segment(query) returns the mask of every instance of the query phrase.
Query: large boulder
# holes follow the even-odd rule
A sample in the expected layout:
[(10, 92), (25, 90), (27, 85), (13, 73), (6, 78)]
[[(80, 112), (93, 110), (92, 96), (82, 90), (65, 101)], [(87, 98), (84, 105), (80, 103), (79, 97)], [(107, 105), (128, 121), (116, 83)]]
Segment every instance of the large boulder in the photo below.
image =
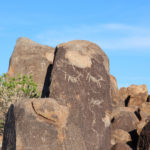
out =
[(135, 108), (121, 107), (116, 108), (118, 109), (113, 110), (112, 117), (112, 130), (119, 129), (121, 129), (125, 131), (130, 132), (137, 129), (137, 125), (139, 122), (139, 121), (134, 112), (137, 110)]
[(16, 76), (19, 74), (28, 75), (32, 75), (34, 80), (38, 85), (38, 89), (42, 94), (42, 90), (44, 90), (43, 92), (43, 96), (48, 95), (48, 87), (50, 83), (49, 79), (47, 79), (46, 80), (46, 76), (48, 76), (47, 78), (49, 78), (52, 66), (54, 54), (54, 48), (47, 46), (41, 45), (27, 38), (19, 38), (16, 43), (16, 45), (13, 53), (10, 60), (9, 69), (7, 74), (12, 77), (12, 76)]
[[(110, 113), (111, 109), (110, 90), (110, 86), (109, 63), (108, 58), (104, 52), (96, 44), (86, 41), (73, 41), (58, 45), (57, 48), (55, 59), (51, 76), (50, 96), (60, 101), (70, 104), (71, 110), (70, 115), (68, 119), (68, 128), (71, 129), (65, 132), (71, 136), (67, 140), (61, 141), (62, 147), (67, 150), (74, 150), (78, 149), (83, 150), (110, 150)], [(84, 146), (79, 146), (79, 144), (74, 144), (75, 140), (80, 142), (81, 138)], [(75, 135), (78, 133), (78, 136)]]
[(124, 88), (124, 87), (120, 89), (120, 92), (119, 90), (121, 100), (125, 103), (125, 106), (136, 106), (141, 107), (142, 104), (147, 101), (148, 95), (148, 90), (146, 85), (132, 85), (127, 88)]
[[(11, 105), (7, 115), (5, 127), (4, 132), (3, 145), (2, 149), (5, 150), (16, 150), (14, 149), (21, 150), (30, 150), (28, 149), (35, 150), (60, 150), (61, 148), (60, 142), (64, 140), (66, 138), (68, 139), (71, 134), (71, 130), (68, 126), (67, 128), (68, 118), (70, 114), (70, 106), (66, 104), (62, 104), (59, 102), (53, 99), (48, 99), (44, 98), (46, 99), (33, 99), (21, 100), (21, 102), (17, 102), (15, 105)], [(79, 131), (75, 128), (72, 129), (72, 133), (74, 136), (74, 141), (73, 141), (75, 145), (78, 144), (78, 146), (84, 147), (84, 143), (82, 138), (79, 133)], [(68, 135), (65, 135), (66, 131), (69, 131)], [(75, 138), (78, 137), (77, 139)]]

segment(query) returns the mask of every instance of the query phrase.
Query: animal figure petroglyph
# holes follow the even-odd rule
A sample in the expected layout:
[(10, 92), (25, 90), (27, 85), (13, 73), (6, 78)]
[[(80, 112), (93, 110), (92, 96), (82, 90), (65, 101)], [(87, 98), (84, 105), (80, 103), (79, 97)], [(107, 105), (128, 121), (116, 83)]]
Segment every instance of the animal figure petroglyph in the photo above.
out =
[(76, 83), (80, 81), (80, 78), (82, 75), (80, 72), (77, 76), (73, 76), (68, 74), (64, 71), (61, 72), (63, 72), (65, 76), (65, 81), (66, 79), (69, 83), (71, 80), (72, 83)]
[(101, 83), (99, 82), (104, 81), (102, 77), (100, 76), (99, 75), (99, 79), (97, 79), (89, 73), (88, 72), (86, 79), (88, 82), (92, 82), (91, 81), (97, 84), (97, 87), (98, 85), (101, 89)]

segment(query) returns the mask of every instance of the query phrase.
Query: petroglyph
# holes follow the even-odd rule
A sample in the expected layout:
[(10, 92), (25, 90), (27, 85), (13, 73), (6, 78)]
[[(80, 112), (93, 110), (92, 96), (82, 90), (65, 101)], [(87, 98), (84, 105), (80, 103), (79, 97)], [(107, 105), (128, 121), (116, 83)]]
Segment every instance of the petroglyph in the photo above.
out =
[(62, 64), (64, 64), (68, 63), (66, 62), (68, 61), (64, 60), (61, 59), (57, 61), (56, 64), (56, 65), (58, 69), (65, 66)]
[[(93, 97), (90, 103), (89, 108), (89, 109), (92, 113), (93, 117), (92, 124), (92, 128), (91, 128), (97, 138), (96, 139), (96, 143), (98, 144), (95, 144), (97, 149), (99, 145), (99, 138), (100, 140), (99, 133), (97, 131), (97, 129), (96, 131), (94, 127), (96, 123), (96, 112), (95, 112), (93, 107), (96, 103), (97, 106), (97, 103), (99, 107), (99, 103), (96, 101), (100, 101), (98, 100), (94, 100)], [(91, 104), (92, 104), (92, 105), (91, 106)]]
[(104, 81), (102, 77), (99, 75), (99, 79), (97, 79), (89, 73), (88, 72), (86, 79), (87, 80), (89, 81), (87, 82), (91, 82), (91, 81), (97, 84), (97, 87), (98, 85), (101, 89), (101, 81)]
[(105, 100), (94, 99), (92, 98), (90, 102), (90, 104), (96, 106), (100, 107), (101, 105), (104, 101)]
[(76, 76), (72, 76), (68, 74), (64, 71), (62, 71), (65, 75), (65, 80), (67, 80), (69, 82), (76, 83), (80, 81), (80, 77), (83, 75), (80, 73)]

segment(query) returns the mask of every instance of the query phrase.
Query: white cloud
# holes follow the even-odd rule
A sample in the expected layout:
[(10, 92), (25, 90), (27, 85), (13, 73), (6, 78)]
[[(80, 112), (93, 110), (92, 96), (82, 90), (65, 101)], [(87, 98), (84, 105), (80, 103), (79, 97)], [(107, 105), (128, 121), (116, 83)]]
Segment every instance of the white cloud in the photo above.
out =
[(46, 31), (37, 35), (36, 38), (40, 42), (48, 45), (55, 46), (60, 43), (65, 42), (76, 39), (80, 39), (89, 40), (96, 43), (102, 47), (104, 49), (117, 50), (136, 49), (149, 49), (150, 47), (150, 28), (140, 27), (121, 24), (109, 23), (111, 24), (102, 24), (87, 26), (89, 25), (83, 25), (76, 27), (63, 27), (58, 29), (54, 29)]
[(105, 48), (103, 49), (122, 50), (135, 49), (139, 51), (141, 51), (139, 50), (143, 51), (143, 49), (150, 50), (150, 36), (147, 36), (143, 37), (145, 36), (138, 37), (134, 36), (132, 37), (122, 38), (106, 39), (105, 39), (101, 41), (96, 40), (95, 42), (98, 43), (100, 43), (101, 47)]

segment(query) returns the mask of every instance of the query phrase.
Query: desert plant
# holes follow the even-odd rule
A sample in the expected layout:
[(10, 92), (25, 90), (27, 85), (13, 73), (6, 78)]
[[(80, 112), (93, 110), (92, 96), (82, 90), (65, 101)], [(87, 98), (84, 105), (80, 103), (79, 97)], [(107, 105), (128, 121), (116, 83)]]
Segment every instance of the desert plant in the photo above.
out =
[(5, 75), (4, 73), (1, 77), (0, 75), (0, 113), (1, 111), (0, 118), (0, 132), (2, 132), (4, 124), (4, 120), (6, 113), (7, 112), (10, 105), (11, 104), (15, 102), (20, 100), (22, 98), (37, 98), (41, 96), (37, 90), (37, 85), (33, 80), (31, 74), (30, 76), (24, 75), (19, 75), (16, 77), (7, 77), (6, 73)]

